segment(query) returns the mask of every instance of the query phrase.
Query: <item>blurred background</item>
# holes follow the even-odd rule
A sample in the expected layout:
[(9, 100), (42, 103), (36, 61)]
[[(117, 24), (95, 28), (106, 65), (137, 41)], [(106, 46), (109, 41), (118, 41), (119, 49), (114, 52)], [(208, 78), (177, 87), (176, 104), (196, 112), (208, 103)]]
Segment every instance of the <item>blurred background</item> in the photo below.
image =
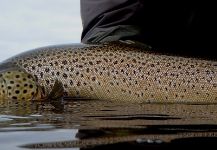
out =
[(21, 52), (39, 47), (58, 44), (76, 43), (80, 43), (80, 38), (82, 27), (80, 16), (80, 0), (0, 0), (0, 62), (7, 58)]

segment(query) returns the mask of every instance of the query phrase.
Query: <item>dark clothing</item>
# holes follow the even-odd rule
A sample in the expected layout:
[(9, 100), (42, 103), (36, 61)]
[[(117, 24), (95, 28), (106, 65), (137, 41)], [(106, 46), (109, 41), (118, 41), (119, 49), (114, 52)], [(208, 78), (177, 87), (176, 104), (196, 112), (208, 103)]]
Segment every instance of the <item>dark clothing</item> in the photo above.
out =
[(174, 3), (167, 4), (165, 1), (141, 0), (81, 0), (81, 15), (83, 26), (81, 41), (85, 43), (92, 42), (92, 43), (96, 42), (113, 41), (121, 39), (126, 39), (139, 41), (152, 46), (156, 50), (162, 50), (174, 53), (184, 54), (191, 54), (208, 57), (216, 58), (214, 54), (217, 50), (216, 33), (217, 10), (213, 4), (206, 2), (198, 2), (193, 4), (186, 2), (179, 3), (175, 0)]

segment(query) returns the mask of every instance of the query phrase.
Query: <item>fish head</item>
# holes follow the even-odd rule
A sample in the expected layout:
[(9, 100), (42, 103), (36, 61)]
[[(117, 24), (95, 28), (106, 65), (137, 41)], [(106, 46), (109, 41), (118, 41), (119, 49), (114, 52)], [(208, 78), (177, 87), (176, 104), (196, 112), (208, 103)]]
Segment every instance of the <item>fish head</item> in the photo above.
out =
[(45, 93), (43, 89), (37, 82), (35, 77), (29, 73), (28, 73), (24, 70), (19, 69), (15, 68), (16, 69), (9, 69), (2, 71), (0, 71), (0, 100), (4, 100), (8, 99), (13, 100), (43, 100), (45, 96)]

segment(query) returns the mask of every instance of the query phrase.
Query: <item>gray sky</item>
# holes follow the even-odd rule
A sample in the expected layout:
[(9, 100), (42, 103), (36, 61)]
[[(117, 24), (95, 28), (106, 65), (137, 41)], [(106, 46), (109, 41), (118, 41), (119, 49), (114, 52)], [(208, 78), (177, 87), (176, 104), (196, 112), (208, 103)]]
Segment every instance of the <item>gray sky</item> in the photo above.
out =
[(79, 43), (80, 41), (81, 32), (82, 28), (80, 16), (80, 0), (0, 0), (0, 61), (19, 53), (23, 51), (43, 46), (58, 44), (73, 43)]

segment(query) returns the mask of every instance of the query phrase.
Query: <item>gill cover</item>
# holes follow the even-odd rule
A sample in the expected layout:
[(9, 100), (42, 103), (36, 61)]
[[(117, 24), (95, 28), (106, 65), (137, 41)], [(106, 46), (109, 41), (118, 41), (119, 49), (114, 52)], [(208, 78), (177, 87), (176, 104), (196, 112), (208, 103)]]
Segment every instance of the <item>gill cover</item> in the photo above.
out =
[(7, 91), (5, 82), (0, 73), (0, 102), (1, 102), (6, 99), (7, 95)]
[(40, 98), (44, 95), (38, 92), (42, 92), (41, 88), (39, 91), (39, 87), (34, 77), (30, 74), (24, 71), (24, 70), (15, 69), (13, 70), (8, 70), (0, 73), (0, 87), (1, 85), (0, 93), (0, 97), (4, 99), (26, 100), (31, 100), (34, 98)]

